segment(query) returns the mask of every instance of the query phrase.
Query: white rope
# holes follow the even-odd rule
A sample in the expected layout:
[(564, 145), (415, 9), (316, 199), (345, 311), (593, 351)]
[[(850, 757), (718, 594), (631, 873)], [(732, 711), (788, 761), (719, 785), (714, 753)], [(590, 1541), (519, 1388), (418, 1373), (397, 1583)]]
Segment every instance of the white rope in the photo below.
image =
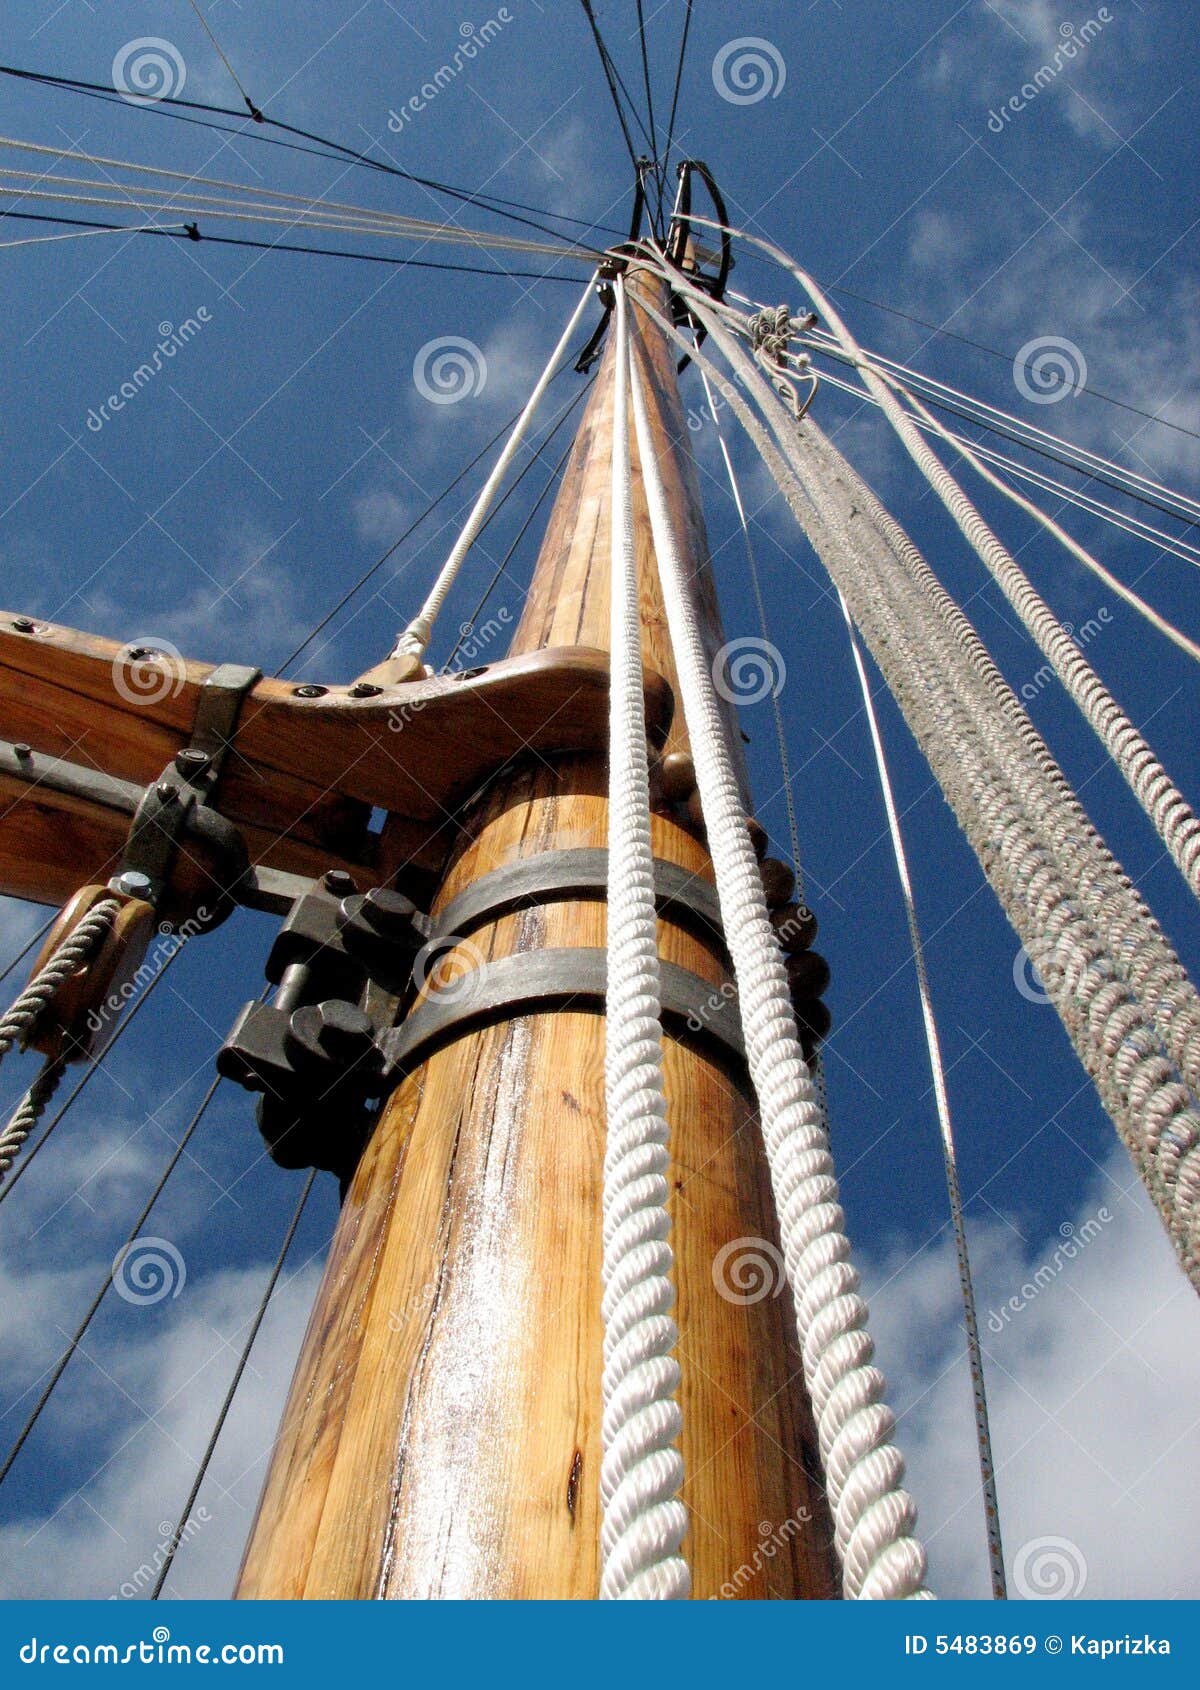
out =
[[(973, 414), (966, 419), (1017, 439), (1018, 443), (1074, 460), (1071, 466), (1081, 472), (1119, 479), (1131, 496), (1170, 505), (1181, 521), (1195, 523), (1200, 517), (1200, 501), (1114, 461), (916, 369), (868, 349), (866, 355), (871, 362), (901, 376), (904, 382), (939, 403), (949, 399), (957, 407), (967, 407)], [(815, 327), (804, 332), (805, 344), (853, 367), (853, 363), (834, 337)], [(772, 307), (729, 289), (725, 299), (737, 300), (755, 312)], [(1170, 429), (1179, 427), (1164, 417), (1148, 417), (1148, 421)], [(693, 214), (688, 220), (719, 229), (721, 225)], [(736, 239), (754, 239), (730, 228), (727, 232)]]
[[(553, 244), (466, 230), (455, 224), (446, 224), (385, 211), (376, 211), (346, 203), (312, 198), (205, 176), (198, 173), (176, 171), (67, 148), (0, 136), (0, 148), (64, 159), (181, 182), (192, 188), (197, 185), (230, 190), (239, 197), (250, 195), (254, 204), (268, 202), (280, 208), (289, 205), (343, 212), (358, 221), (394, 223), (399, 230), (432, 239), (465, 240), (471, 244), (511, 246), (511, 250), (547, 252), (558, 256), (595, 257), (593, 250), (564, 243)], [(35, 180), (70, 182), (74, 179), (5, 170), (4, 176), (33, 176)], [(109, 181), (97, 185), (124, 192), (123, 184)], [(167, 192), (149, 187), (144, 191), (153, 196)]]
[[(868, 349), (864, 354), (872, 364), (896, 376), (934, 402), (950, 400), (955, 407), (965, 407), (973, 413), (968, 420), (1018, 438), (1020, 444), (1050, 451), (1055, 456), (1068, 458), (1079, 472), (1118, 478), (1131, 495), (1169, 504), (1181, 521), (1194, 523), (1200, 519), (1200, 501), (1041, 427), (911, 367)], [(815, 329), (807, 334), (808, 344), (854, 367), (854, 360), (847, 355), (834, 336)], [(1167, 418), (1149, 419), (1170, 428)]]
[[(742, 533), (747, 564), (762, 640), (771, 645), (766, 608), (749, 521), (707, 371), (702, 365), (697, 365), (713, 424)], [(790, 855), (796, 882), (796, 898), (805, 902), (805, 878), (786, 729), (781, 702), (775, 689), (771, 689), (770, 695), (788, 830)], [(826, 1077), (820, 1047), (813, 1052), (809, 1067), (823, 1126), (828, 1131), (828, 1101)]]
[(990, 1574), (994, 1600), (1006, 1600), (1007, 1592), (993, 1454), (975, 1296), (943, 1059), (906, 849), (874, 703), (849, 608), (840, 590), (838, 595), (862, 697), (904, 905), (915, 971), (939, 1130), (964, 1315), (967, 1352), (972, 1388)]
[(661, 1005), (636, 554), (634, 543), (628, 402), (628, 317), (623, 282), (617, 284), (611, 499), (611, 629), (609, 871), (605, 1078), (607, 1115), (603, 1232), (604, 1321), (603, 1444), (600, 1486), (603, 1507), (601, 1596), (605, 1598), (685, 1598), (691, 1589), (688, 1568), (679, 1551), (687, 1525), (686, 1510), (678, 1498), (684, 1471), (676, 1444), (681, 1428), (676, 1329), (668, 1211), (668, 1132), (663, 1072)]
[(1200, 645), (1179, 630), (1130, 588), (1126, 586), (1048, 514), (990, 470), (966, 441), (956, 437), (897, 379), (876, 371), (899, 395), (909, 403), (928, 429), (953, 446), (984, 480), (1001, 492), (1064, 546), (1073, 556), (1143, 617), (1146, 621), (1194, 660), (1200, 662)]
[[(1150, 913), (1088, 822), (1068, 784), (963, 614), (936, 581), (910, 540), (815, 427), (805, 431), (845, 482), (835, 511), (827, 476), (809, 474), (797, 430), (753, 365), (700, 302), (695, 307), (748, 391), (754, 394), (790, 454), (787, 462), (730, 381), (716, 382), (746, 428), (849, 605), (1007, 914), (1018, 932), (1162, 1217), (1186, 1272), (1200, 1288), (1200, 1121), (1195, 1096), (1200, 1075), (1200, 1001)], [(874, 533), (875, 554), (869, 566), (859, 554)], [(894, 537), (892, 552), (878, 550), (885, 533)]]
[(482, 528), (500, 485), (524, 439), (540, 402), (554, 375), (591, 298), (592, 286), (589, 282), (485, 483), (463, 528), (420, 611), (399, 637), (390, 656), (423, 657), (430, 641), (435, 623), (470, 549)]
[[(1129, 512), (1121, 511), (1082, 488), (1071, 487), (1043, 471), (996, 450), (980, 441), (952, 431), (946, 436), (955, 446), (968, 445), (991, 466), (1049, 493), (1089, 515), (1095, 516), (1135, 538), (1148, 542), (1158, 548), (1160, 556), (1170, 554), (1193, 565), (1200, 566), (1200, 548), (1159, 528)], [(823, 370), (821, 380), (860, 401), (878, 407), (875, 398), (860, 386)], [(934, 432), (916, 417), (917, 424), (927, 432)]]
[(32, 183), (18, 190), (23, 198), (135, 211), (157, 215), (175, 213), (197, 218), (209, 215), (228, 220), (369, 235), (377, 237), (463, 245), (472, 250), (499, 250), (519, 255), (544, 254), (560, 258), (591, 260), (589, 254), (578, 254), (550, 244), (518, 240), (448, 225), (429, 225), (393, 226), (392, 222), (359, 219), (335, 213), (322, 217), (319, 206), (313, 211), (283, 207), (252, 209), (253, 201), (230, 201), (228, 209), (220, 204), (205, 203), (204, 196), (177, 194), (155, 201), (143, 189), (136, 192), (116, 183), (110, 185), (114, 197), (98, 194), (52, 192)]
[(724, 929), (734, 965), (751, 1078), (756, 1091), (808, 1386), (816, 1418), (846, 1595), (859, 1598), (897, 1598), (924, 1595), (925, 1554), (914, 1536), (915, 1506), (900, 1486), (904, 1463), (891, 1441), (895, 1419), (882, 1401), (885, 1381), (871, 1363), (873, 1348), (845, 1233), (832, 1159), (799, 1043), (782, 956), (771, 925), (753, 847), (744, 823), (740, 794), (713, 679), (707, 663), (691, 581), (677, 542), (647, 415), (639, 362), (634, 356), (632, 389), (637, 438), (667, 616), (715, 872)]
[(999, 586), (1125, 778), (1193, 893), (1200, 898), (1200, 822), (1153, 752), (1008, 552), (903, 410), (888, 387), (866, 361), (853, 336), (819, 286), (775, 246), (756, 237), (743, 236), (789, 269), (855, 362), (899, 438)]
[(150, 224), (109, 229), (74, 230), (64, 234), (21, 238), (13, 241), (0, 242), (0, 250), (37, 244), (49, 244), (54, 242), (85, 238), (101, 235), (177, 230), (185, 227), (181, 222), (170, 224)]

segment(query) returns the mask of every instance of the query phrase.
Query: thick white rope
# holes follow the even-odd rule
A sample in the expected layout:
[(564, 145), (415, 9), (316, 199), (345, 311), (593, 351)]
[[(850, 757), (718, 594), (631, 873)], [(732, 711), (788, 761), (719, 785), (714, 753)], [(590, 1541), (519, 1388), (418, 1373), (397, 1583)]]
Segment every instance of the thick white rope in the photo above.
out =
[(1153, 752), (1008, 552), (905, 412), (885, 382), (876, 373), (830, 301), (813, 279), (770, 242), (744, 236), (789, 269), (853, 361), (906, 449), (999, 586), (1128, 783), (1193, 893), (1200, 898), (1200, 822)]
[(738, 987), (750, 1075), (756, 1091), (807, 1382), (818, 1429), (846, 1596), (858, 1598), (903, 1598), (924, 1595), (925, 1555), (914, 1534), (916, 1509), (901, 1485), (904, 1463), (893, 1443), (894, 1418), (882, 1400), (886, 1382), (872, 1363), (873, 1348), (845, 1233), (832, 1160), (806, 1064), (801, 1053), (782, 956), (772, 928), (753, 846), (745, 827), (739, 788), (701, 632), (691, 581), (677, 542), (648, 419), (639, 359), (632, 359), (633, 410), (657, 560), (726, 935)]
[(567, 349), (592, 295), (592, 286), (589, 282), (483, 487), (463, 528), (419, 613), (401, 634), (390, 655), (422, 658), (428, 646), (436, 620), (464, 562), (486, 519), (503, 478), (527, 434), (534, 415)]
[(679, 1496), (684, 1466), (676, 1445), (682, 1422), (676, 1395), (680, 1384), (669, 1237), (668, 1132), (664, 1083), (660, 985), (637, 570), (634, 540), (628, 395), (628, 313), (623, 282), (617, 282), (611, 505), (611, 643), (608, 939), (605, 1072), (607, 1120), (603, 1228), (604, 1323), (603, 1440), (600, 1489), (603, 1506), (601, 1596), (605, 1598), (685, 1598), (691, 1589), (688, 1568), (679, 1551), (688, 1520)]
[(994, 1600), (1006, 1600), (1007, 1592), (996, 1481), (975, 1296), (945, 1072), (908, 859), (875, 706), (849, 608), (840, 590), (837, 594), (845, 623), (872, 745), (906, 917), (915, 971), (939, 1130), (963, 1309), (967, 1352), (972, 1388), (990, 1574)]
[[(704, 367), (698, 366), (710, 417), (713, 422), (743, 540), (749, 576), (762, 640), (771, 645), (765, 601), (748, 516), (708, 375)], [(788, 830), (790, 856), (796, 883), (795, 896), (801, 903), (805, 902), (805, 879), (790, 757), (782, 705), (776, 690), (772, 687), (770, 695)], [(823, 1126), (828, 1131), (828, 1102), (826, 1076), (820, 1048), (813, 1052), (809, 1067)]]
[[(1169, 554), (1195, 566), (1200, 566), (1200, 548), (1193, 545), (1130, 513), (1122, 511), (1080, 488), (1072, 487), (1050, 475), (980, 442), (951, 431), (946, 438), (955, 446), (968, 445), (990, 466), (1048, 493), (1086, 514), (1094, 516), (1138, 539), (1146, 541), (1157, 548), (1160, 556)], [(876, 406), (876, 400), (861, 385), (847, 381), (824, 369), (821, 380), (860, 401)], [(927, 427), (917, 419), (922, 429)]]
[[(793, 423), (752, 364), (710, 313), (705, 324), (788, 448), (787, 462), (731, 382), (715, 378), (834, 577), (1008, 915), (1036, 966), (1081, 1058), (1162, 1215), (1185, 1270), (1200, 1287), (1200, 1123), (1191, 1080), (1197, 1048), (1196, 994), (1146, 908), (1100, 841), (1018, 702), (986, 659), (1007, 701), (1001, 711), (970, 656), (985, 651), (966, 618), (937, 584), (946, 616), (955, 618), (953, 638), (886, 563), (886, 551), (869, 567), (858, 554), (881, 529), (862, 525), (874, 497), (814, 428), (804, 432), (841, 466), (847, 487), (841, 519), (831, 508), (825, 477), (812, 475)], [(880, 523), (903, 537), (906, 563), (914, 559), (931, 583), (936, 580), (898, 525), (874, 501)], [(1044, 824), (1036, 827), (1024, 799), (1036, 801)], [(1013, 714), (1026, 725), (1019, 736), (1009, 726)], [(1099, 925), (1077, 905), (1086, 897)], [(846, 522), (854, 522), (857, 544), (849, 541)], [(807, 493), (797, 478), (809, 472)]]
[(953, 435), (898, 379), (875, 371), (898, 395), (907, 401), (929, 430), (952, 446), (983, 479), (1014, 503), (1064, 546), (1071, 555), (1134, 609), (1151, 625), (1195, 661), (1200, 661), (1200, 645), (1181, 631), (1114, 575), (1051, 516), (990, 470), (966, 441)]
[[(1117, 478), (1133, 496), (1145, 496), (1168, 505), (1182, 521), (1194, 522), (1200, 518), (1200, 501), (1043, 428), (913, 368), (869, 349), (865, 355), (876, 366), (899, 377), (903, 383), (935, 402), (947, 398), (957, 407), (965, 407), (973, 413), (967, 420), (989, 427), (998, 422), (1002, 433), (1021, 436), (1020, 444), (1047, 448), (1055, 457), (1068, 458), (1079, 472)], [(807, 343), (854, 367), (835, 338), (815, 328), (806, 335)], [(1170, 428), (1169, 420), (1160, 418), (1156, 421)]]
[[(951, 638), (944, 676), (964, 693), (976, 732), (994, 748), (993, 776), (1032, 814), (1042, 842), (1060, 861), (1065, 879), (1103, 930), (1112, 964), (1154, 1015), (1158, 1034), (1195, 1096), (1200, 1096), (1200, 998), (1144, 901), (1091, 824), (1078, 799), (961, 609), (948, 595), (906, 533), (814, 424), (801, 435), (744, 353), (716, 318), (706, 318), (715, 340), (764, 409), (791, 468), (755, 422), (741, 397), (721, 381), (722, 388), (780, 485), (798, 475), (790, 501), (803, 526), (814, 514), (812, 499), (802, 491), (814, 452), (828, 464), (828, 471), (808, 487), (830, 524), (829, 497), (843, 483), (849, 520), (864, 512), (889, 550), (879, 558), (882, 571), (899, 566)], [(1018, 763), (1024, 770), (1020, 789), (1014, 788), (1009, 775)], [(858, 523), (858, 550), (873, 541)], [(997, 710), (1008, 733), (1001, 746)], [(703, 318), (709, 303), (700, 295), (697, 311)], [(924, 640), (935, 637), (935, 630), (922, 624)]]

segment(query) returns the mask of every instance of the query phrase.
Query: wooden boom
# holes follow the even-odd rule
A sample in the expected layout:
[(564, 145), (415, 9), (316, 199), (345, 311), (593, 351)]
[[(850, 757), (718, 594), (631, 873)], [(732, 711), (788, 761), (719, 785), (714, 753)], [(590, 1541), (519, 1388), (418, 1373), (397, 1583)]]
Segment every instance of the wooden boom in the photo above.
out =
[[(237, 1589), (257, 1598), (596, 1597), (599, 1560), (601, 1186), (604, 1150), (604, 1021), (597, 1005), (548, 1009), (518, 1004), (486, 1025), (466, 1023), (429, 1052), (392, 1095), (352, 1180), (304, 1342)], [(666, 1045), (688, 1531), (684, 1547), (696, 1596), (825, 1597), (837, 1594), (832, 1538), (788, 1296), (780, 1276), (757, 1301), (722, 1278), (730, 1248), (778, 1245), (760, 1136), (740, 1063), (671, 1031)], [(612, 362), (609, 346), (560, 491), (513, 646), (514, 658), (579, 644), (607, 648)], [(607, 844), (606, 763), (600, 751), (549, 758), (534, 754), (498, 777), (464, 820), (434, 903), (434, 916), (498, 868)], [(604, 903), (569, 895), (478, 921), (457, 945), (426, 1001), (469, 987), (471, 972), (508, 957), (603, 947)], [(722, 640), (699, 500), (669, 347), (643, 323), (654, 427), (679, 526), (695, 564), (713, 650)], [(675, 678), (639, 474), (635, 486), (645, 662), (670, 684)], [(719, 938), (666, 912), (659, 928), (662, 957), (708, 983), (718, 1004), (729, 975)], [(667, 814), (654, 817), (655, 856), (709, 886), (712, 864), (698, 835)], [(686, 749), (684, 725), (674, 722), (670, 747)], [(658, 284), (638, 278), (661, 309)]]

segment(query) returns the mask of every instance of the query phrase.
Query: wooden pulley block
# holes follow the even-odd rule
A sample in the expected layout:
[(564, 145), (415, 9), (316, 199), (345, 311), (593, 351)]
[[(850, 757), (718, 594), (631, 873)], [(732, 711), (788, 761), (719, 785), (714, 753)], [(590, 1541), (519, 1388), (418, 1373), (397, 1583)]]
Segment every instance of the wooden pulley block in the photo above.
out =
[(116, 897), (121, 904), (108, 931), (91, 960), (67, 978), (39, 1020), (25, 1046), (50, 1058), (76, 1062), (98, 1055), (112, 1037), (157, 924), (155, 910), (148, 902), (113, 891), (107, 884), (90, 884), (80, 889), (62, 909), (47, 934), (33, 964), (29, 978), (34, 978), (63, 942), (100, 901)]
[(797, 954), (808, 950), (816, 939), (818, 928), (817, 918), (807, 907), (792, 902), (781, 905), (770, 912), (772, 925), (782, 948), (789, 954)]
[(773, 908), (789, 904), (793, 898), (796, 884), (794, 871), (783, 860), (767, 857), (760, 862), (759, 868), (768, 905)]

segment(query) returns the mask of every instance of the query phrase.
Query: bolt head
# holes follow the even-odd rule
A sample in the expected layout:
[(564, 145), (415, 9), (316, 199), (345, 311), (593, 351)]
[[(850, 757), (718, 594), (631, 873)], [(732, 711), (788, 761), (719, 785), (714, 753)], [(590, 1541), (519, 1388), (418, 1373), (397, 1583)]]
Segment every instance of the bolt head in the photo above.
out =
[(175, 755), (174, 764), (178, 772), (185, 777), (191, 777), (205, 772), (211, 764), (211, 756), (202, 750), (191, 748), (184, 748)]
[(294, 1011), (290, 1019), (290, 1030), (293, 1037), (305, 1050), (316, 1053), (340, 1065), (358, 1064), (369, 1057), (374, 1047), (374, 1027), (369, 1017), (354, 1004), (342, 1000), (330, 999), (315, 1005), (306, 1006)]
[(167, 805), (172, 804), (178, 799), (178, 790), (170, 782), (164, 781), (157, 784), (156, 789), (156, 794), (162, 804)]
[(353, 877), (347, 870), (329, 870), (322, 877), (322, 886), (328, 892), (340, 898), (353, 895), (356, 891), (356, 886)]
[(358, 682), (349, 689), (349, 696), (358, 699), (372, 698), (381, 695), (384, 689), (378, 685), (366, 682)]
[(115, 876), (111, 883), (113, 890), (123, 895), (151, 902), (153, 889), (152, 883), (148, 876), (139, 871), (125, 871)]
[(13, 620), (12, 626), (15, 631), (22, 633), (30, 633), (34, 632), (36, 625), (33, 620), (25, 617), (20, 617)]
[(24, 761), (29, 760), (32, 756), (32, 749), (28, 743), (22, 742), (14, 743), (13, 750), (15, 755), (19, 760)]
[(329, 690), (326, 686), (311, 684), (304, 684), (293, 688), (293, 696), (305, 699), (315, 699), (325, 696)]

